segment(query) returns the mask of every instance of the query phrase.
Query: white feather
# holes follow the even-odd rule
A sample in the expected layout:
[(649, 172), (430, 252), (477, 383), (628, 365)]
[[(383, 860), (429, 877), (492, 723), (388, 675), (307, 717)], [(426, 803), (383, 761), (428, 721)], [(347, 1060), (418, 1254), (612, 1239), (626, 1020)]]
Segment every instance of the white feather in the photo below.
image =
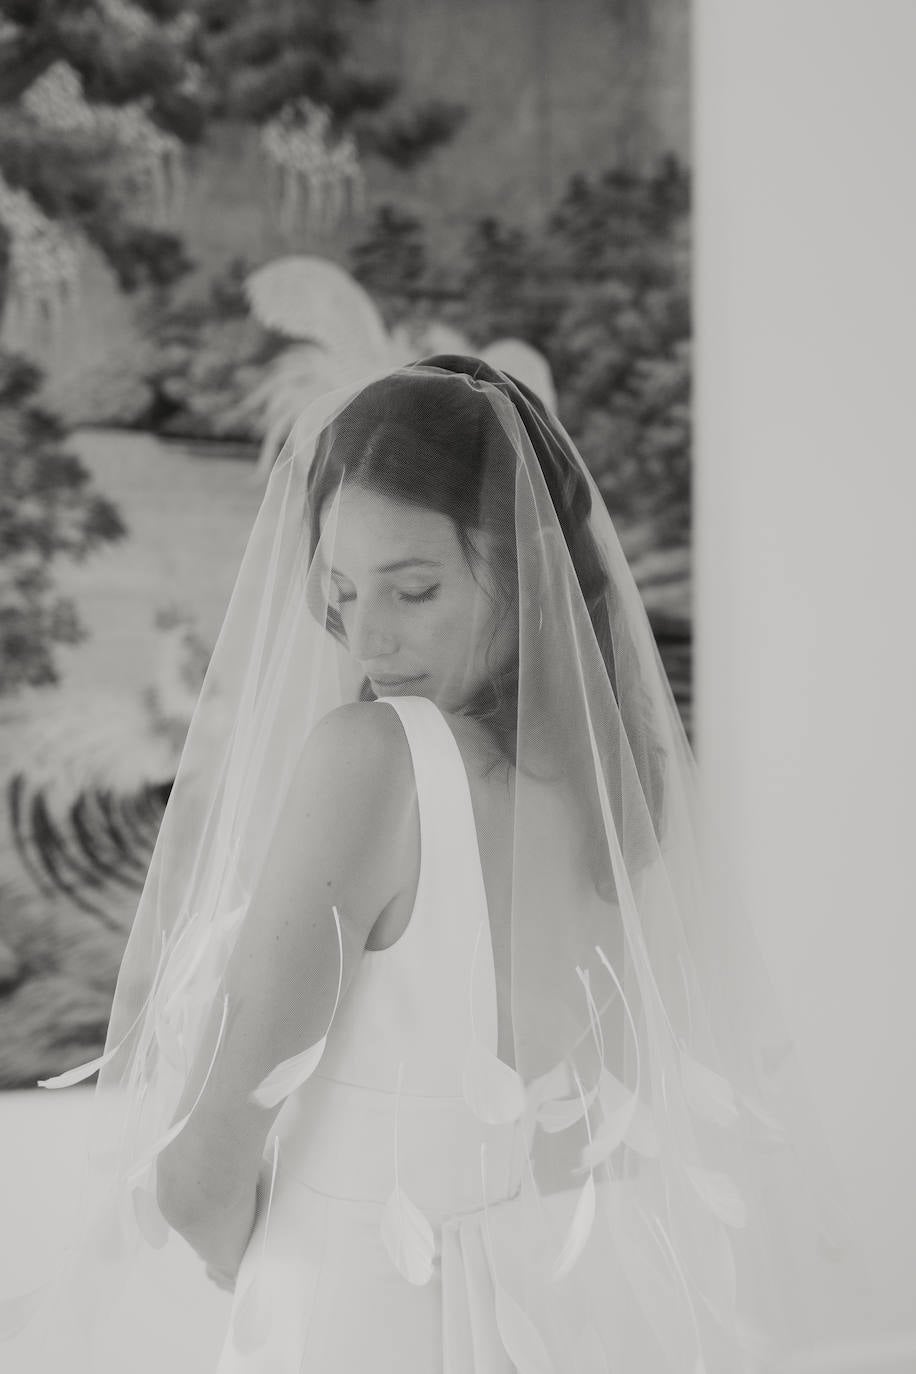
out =
[(432, 1226), (426, 1217), (396, 1183), (383, 1211), (380, 1230), (383, 1242), (396, 1268), (412, 1285), (424, 1285), (431, 1280), (436, 1246)]
[(593, 1174), (589, 1174), (577, 1200), (565, 1241), (549, 1275), (550, 1280), (554, 1282), (560, 1280), (569, 1273), (584, 1249), (590, 1235), (595, 1217), (596, 1205), (596, 1194)]
[(272, 1108), (300, 1087), (314, 1072), (320, 1061), (326, 1046), (326, 1035), (305, 1050), (281, 1062), (261, 1081), (251, 1094), (251, 1099), (264, 1108)]
[(463, 1073), (463, 1093), (469, 1107), (479, 1119), (488, 1124), (508, 1124), (519, 1119), (526, 1109), (526, 1095), (523, 1081), (515, 1070), (489, 1051), (477, 1039), (472, 1039), (466, 1056)]
[(498, 1331), (504, 1347), (518, 1374), (557, 1374), (542, 1337), (531, 1320), (515, 1300), (500, 1284), (495, 1283), (495, 1312)]
[(686, 1165), (686, 1172), (698, 1195), (704, 1203), (724, 1224), (734, 1228), (741, 1228), (745, 1226), (747, 1218), (747, 1210), (746, 1205), (733, 1179), (726, 1173), (692, 1165)]
[(621, 1143), (625, 1143), (638, 1154), (648, 1158), (657, 1157), (660, 1149), (658, 1134), (650, 1111), (644, 1103), (607, 1069), (602, 1069), (599, 1086), (600, 1098), (605, 1119), (587, 1146), (583, 1149), (580, 1169), (591, 1168), (604, 1161)]
[(744, 1108), (761, 1124), (766, 1127), (771, 1139), (776, 1143), (784, 1143), (787, 1139), (787, 1134), (785, 1126), (763, 1107), (755, 1097), (745, 1094), (741, 1094), (741, 1102)]
[(703, 1064), (687, 1051), (681, 1048), (680, 1055), (681, 1079), (687, 1101), (691, 1108), (700, 1115), (721, 1126), (731, 1126), (738, 1118), (739, 1114), (732, 1085), (726, 1078)]
[(539, 1126), (546, 1132), (552, 1134), (567, 1129), (582, 1119), (588, 1109), (594, 1102), (598, 1094), (598, 1084), (587, 1093), (584, 1103), (580, 1097), (545, 1099), (538, 1104), (536, 1120)]

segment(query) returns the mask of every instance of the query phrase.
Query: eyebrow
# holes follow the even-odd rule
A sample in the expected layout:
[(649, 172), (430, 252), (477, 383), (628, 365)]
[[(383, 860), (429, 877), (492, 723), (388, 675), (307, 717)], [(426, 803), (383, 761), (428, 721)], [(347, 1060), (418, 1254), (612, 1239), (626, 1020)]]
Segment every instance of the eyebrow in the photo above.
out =
[[(417, 566), (442, 567), (441, 563), (436, 560), (415, 557), (400, 560), (376, 567), (375, 572), (380, 573), (387, 573), (397, 571), (408, 567)], [(332, 568), (331, 573), (338, 576), (344, 575), (339, 570)]]

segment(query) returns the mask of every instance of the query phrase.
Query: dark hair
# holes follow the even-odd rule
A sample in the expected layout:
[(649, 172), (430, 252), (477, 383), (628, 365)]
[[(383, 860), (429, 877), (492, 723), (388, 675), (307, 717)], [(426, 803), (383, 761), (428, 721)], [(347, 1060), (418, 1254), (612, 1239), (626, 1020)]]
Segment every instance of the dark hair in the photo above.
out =
[[(579, 462), (540, 399), (523, 384), (474, 357), (439, 355), (415, 363), (424, 371), (419, 383), (409, 367), (366, 386), (320, 434), (309, 476), (310, 559), (318, 545), (322, 507), (342, 481), (361, 486), (401, 502), (450, 516), (472, 573), (481, 559), (473, 539), (477, 530), (493, 535), (487, 566), (500, 598), (500, 623), (516, 609), (518, 598), (515, 517), (516, 452), (482, 388), (456, 384), (456, 374), (494, 384), (510, 399), (532, 443), (582, 593), (615, 699), (619, 702), (614, 634), (610, 620), (607, 571), (590, 528), (591, 492)], [(514, 763), (517, 723), (518, 659), (505, 670), (492, 669), (488, 680), (465, 706), (465, 712), (486, 723), (504, 755)], [(636, 761), (651, 812), (660, 787), (661, 759), (653, 755)], [(327, 628), (340, 639), (344, 631), (331, 611)], [(617, 626), (617, 654), (626, 649)], [(367, 680), (360, 695), (373, 699)], [(424, 370), (441, 369), (440, 379)]]

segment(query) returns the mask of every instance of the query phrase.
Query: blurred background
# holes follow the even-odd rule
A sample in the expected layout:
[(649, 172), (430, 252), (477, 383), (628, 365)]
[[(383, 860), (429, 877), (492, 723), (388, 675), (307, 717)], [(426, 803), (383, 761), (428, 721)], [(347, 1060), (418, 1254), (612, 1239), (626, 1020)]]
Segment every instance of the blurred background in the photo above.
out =
[(310, 396), (367, 368), (440, 352), (478, 353), (528, 382), (556, 409), (599, 481), (633, 565), (688, 731), (691, 727), (689, 26), (687, 0), (342, 0), (3, 0), (0, 4), (0, 732), (0, 1088), (22, 1088), (101, 1052), (117, 969), (195, 698), (272, 461)]

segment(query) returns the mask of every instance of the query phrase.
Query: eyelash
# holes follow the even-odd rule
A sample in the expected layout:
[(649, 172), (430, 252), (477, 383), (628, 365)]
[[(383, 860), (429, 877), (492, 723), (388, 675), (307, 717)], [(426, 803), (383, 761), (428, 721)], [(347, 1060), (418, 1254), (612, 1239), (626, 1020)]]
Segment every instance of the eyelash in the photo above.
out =
[(428, 601), (434, 598), (439, 589), (439, 584), (435, 584), (421, 593), (412, 594), (406, 593), (398, 593), (401, 600), (411, 603), (418, 603)]
[[(413, 594), (402, 592), (396, 594), (401, 601), (412, 604), (416, 604), (432, 600), (438, 592), (441, 584), (435, 584), (421, 593)], [(338, 604), (342, 605), (348, 602), (355, 600), (355, 596), (345, 596), (339, 593), (338, 600)]]

